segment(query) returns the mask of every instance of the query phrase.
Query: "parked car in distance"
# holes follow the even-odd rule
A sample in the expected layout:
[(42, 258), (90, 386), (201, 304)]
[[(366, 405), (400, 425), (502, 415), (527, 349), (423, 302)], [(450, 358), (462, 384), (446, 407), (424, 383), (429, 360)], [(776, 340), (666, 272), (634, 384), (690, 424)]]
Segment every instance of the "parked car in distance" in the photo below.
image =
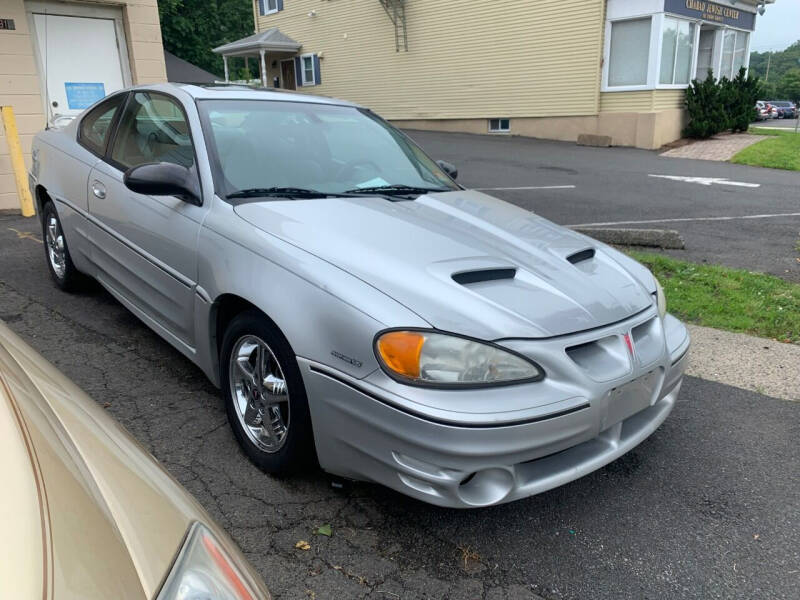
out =
[(0, 553), (0, 598), (51, 598), (173, 600), (192, 598), (214, 600), (253, 600), (270, 598), (266, 588), (231, 540), (191, 496), (146, 451), (97, 404), (0, 322), (0, 457), (5, 487), (0, 499), (0, 527), (4, 533)]
[(776, 110), (777, 118), (790, 119), (797, 118), (797, 108), (795, 104), (790, 101), (780, 100), (774, 100), (769, 102)]
[(529, 496), (571, 481), (614, 460), (644, 440), (666, 419), (678, 397), (690, 341), (686, 328), (668, 313), (660, 284), (644, 266), (612, 248), (491, 196), (458, 186), (454, 166), (432, 160), (410, 138), (367, 109), (347, 102), (303, 94), (235, 87), (162, 84), (122, 91), (98, 103), (65, 129), (43, 131), (34, 138), (31, 183), (42, 218), (46, 260), (57, 286), (71, 290), (88, 274), (201, 369), (221, 390), (235, 436), (250, 460), (269, 473), (288, 473), (318, 461), (324, 470), (342, 477), (378, 482), (428, 502), (453, 507), (485, 506)]
[(766, 120), (771, 118), (769, 109), (766, 103), (762, 101), (757, 101), (755, 106), (756, 114), (756, 121), (761, 121)]

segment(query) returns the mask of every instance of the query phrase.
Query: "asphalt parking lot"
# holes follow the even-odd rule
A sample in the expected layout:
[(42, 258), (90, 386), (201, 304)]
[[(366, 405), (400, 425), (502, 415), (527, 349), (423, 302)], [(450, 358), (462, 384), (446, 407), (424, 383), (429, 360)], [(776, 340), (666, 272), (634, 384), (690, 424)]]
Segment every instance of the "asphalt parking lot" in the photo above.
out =
[[(686, 260), (716, 263), (769, 273), (800, 283), (800, 264), (796, 247), (800, 234), (800, 173), (736, 165), (723, 162), (660, 157), (657, 153), (628, 148), (600, 148), (580, 147), (570, 143), (516, 137), (409, 131), (410, 135), (433, 157), (454, 163), (459, 169), (459, 182), (466, 187), (485, 189), (491, 194), (529, 209), (562, 225), (607, 223), (609, 227), (672, 229), (679, 231), (686, 243), (686, 249), (667, 253)], [(700, 182), (670, 179), (663, 177), (702, 178)]]
[[(673, 415), (651, 438), (621, 459), (587, 477), (537, 497), (490, 509), (470, 511), (445, 510), (422, 504), (375, 485), (354, 484), (337, 491), (320, 471), (284, 481), (257, 471), (240, 452), (229, 429), (220, 397), (200, 372), (101, 289), (69, 296), (52, 285), (45, 264), (36, 220), (0, 216), (0, 317), (123, 423), (230, 532), (279, 598), (483, 599), (756, 598), (795, 599), (800, 588), (800, 446), (800, 405), (689, 377)], [(477, 179), (475, 166), (461, 161), (465, 182)], [(323, 523), (332, 525), (332, 537), (313, 534)], [(308, 552), (294, 547), (301, 539), (310, 543)]]

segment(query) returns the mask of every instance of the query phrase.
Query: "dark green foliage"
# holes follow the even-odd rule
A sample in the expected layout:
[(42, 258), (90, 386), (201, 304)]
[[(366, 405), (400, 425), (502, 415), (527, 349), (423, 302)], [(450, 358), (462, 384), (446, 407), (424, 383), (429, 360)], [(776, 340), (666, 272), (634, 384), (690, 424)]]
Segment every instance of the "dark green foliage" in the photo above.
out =
[[(800, 40), (782, 51), (776, 52), (751, 52), (749, 67), (750, 74), (770, 83), (779, 83), (787, 72), (798, 67), (800, 63)], [(778, 85), (773, 94), (766, 94), (761, 100), (781, 99), (788, 98), (787, 94)], [(767, 80), (767, 65), (769, 61), (769, 76)]]
[(720, 126), (727, 122), (721, 97), (722, 87), (710, 75), (704, 81), (694, 80), (687, 90), (686, 97), (686, 105), (688, 110), (690, 121), (684, 132), (685, 137), (700, 138), (708, 138), (721, 131)]
[(703, 81), (695, 80), (687, 90), (686, 103), (689, 115), (689, 123), (684, 132), (685, 136), (695, 138), (708, 138), (718, 133), (729, 130), (736, 132), (747, 131), (750, 124), (755, 118), (755, 104), (763, 90), (758, 78), (748, 77), (743, 67), (732, 81), (725, 77), (716, 82), (711, 75)]
[(219, 76), (223, 73), (222, 57), (210, 52), (212, 48), (253, 34), (254, 30), (253, 7), (252, 0), (159, 0), (158, 4), (164, 48), (175, 55)]
[(786, 72), (780, 80), (778, 87), (780, 90), (780, 99), (787, 99), (796, 103), (800, 102), (800, 68), (796, 68)]
[(761, 89), (759, 80), (754, 77), (748, 77), (744, 68), (741, 68), (736, 77), (731, 82), (724, 78), (723, 83), (729, 90), (725, 95), (725, 111), (728, 121), (726, 126), (734, 132), (746, 132), (756, 116), (755, 105), (758, 99)]

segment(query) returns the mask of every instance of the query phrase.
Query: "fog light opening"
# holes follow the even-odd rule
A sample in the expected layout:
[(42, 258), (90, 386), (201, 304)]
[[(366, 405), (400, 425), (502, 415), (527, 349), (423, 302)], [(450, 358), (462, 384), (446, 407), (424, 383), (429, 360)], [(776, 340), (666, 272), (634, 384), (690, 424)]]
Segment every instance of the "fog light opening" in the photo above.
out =
[(469, 475), (459, 484), (458, 494), (462, 501), (472, 506), (487, 506), (502, 501), (514, 487), (514, 477), (511, 471), (500, 468), (493, 468), (476, 472)]

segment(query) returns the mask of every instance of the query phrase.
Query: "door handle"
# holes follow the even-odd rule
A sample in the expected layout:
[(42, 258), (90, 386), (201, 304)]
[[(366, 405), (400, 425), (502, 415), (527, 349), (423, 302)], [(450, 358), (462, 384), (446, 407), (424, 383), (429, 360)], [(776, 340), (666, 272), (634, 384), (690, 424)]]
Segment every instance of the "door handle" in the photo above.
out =
[(100, 182), (95, 179), (92, 183), (92, 191), (95, 197), (103, 200), (106, 196), (106, 189), (104, 185)]

